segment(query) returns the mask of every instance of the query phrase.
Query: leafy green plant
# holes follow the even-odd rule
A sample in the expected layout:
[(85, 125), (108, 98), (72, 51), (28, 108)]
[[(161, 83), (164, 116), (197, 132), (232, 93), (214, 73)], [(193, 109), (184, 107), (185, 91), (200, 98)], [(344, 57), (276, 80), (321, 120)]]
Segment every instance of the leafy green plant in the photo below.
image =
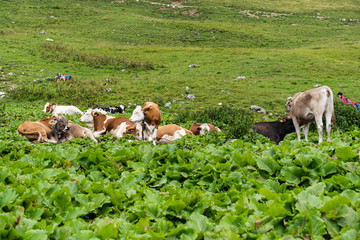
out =
[(233, 108), (226, 106), (222, 106), (217, 108), (213, 107), (209, 107), (204, 109), (203, 111), (193, 112), (187, 109), (177, 114), (175, 118), (174, 117), (174, 122), (179, 123), (185, 123), (189, 121), (192, 121), (200, 123), (210, 123), (220, 128), (223, 132), (226, 138), (241, 138), (246, 137), (254, 121), (254, 117), (252, 113), (248, 110), (240, 108)]

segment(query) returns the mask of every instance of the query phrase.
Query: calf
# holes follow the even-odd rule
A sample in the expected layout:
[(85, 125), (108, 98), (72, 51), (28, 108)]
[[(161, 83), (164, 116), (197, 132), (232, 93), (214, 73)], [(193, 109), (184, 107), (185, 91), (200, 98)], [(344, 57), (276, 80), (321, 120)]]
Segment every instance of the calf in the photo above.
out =
[(193, 135), (194, 134), (190, 131), (175, 124), (171, 124), (163, 126), (162, 126), (158, 128), (156, 142), (157, 145), (163, 144), (167, 144), (172, 142), (176, 140), (181, 138), (187, 134), (189, 135)]
[(133, 110), (133, 115), (131, 116), (130, 121), (136, 123), (137, 125), (136, 129), (139, 133), (139, 138), (148, 141), (152, 141), (155, 145), (156, 143), (156, 139), (159, 123), (160, 125), (161, 119), (161, 113), (158, 105), (152, 102), (145, 102), (142, 108), (138, 105), (134, 111)]
[(51, 131), (52, 125), (53, 127), (52, 121), (56, 119), (55, 115), (54, 117), (47, 118), (43, 120), (41, 120), (37, 122), (33, 122), (29, 121), (25, 122), (18, 126), (17, 133), (22, 135), (26, 137), (29, 141), (36, 142), (48, 142), (47, 133)]
[(43, 112), (47, 113), (51, 113), (55, 116), (58, 116), (59, 114), (70, 115), (80, 114), (83, 115), (83, 112), (76, 107), (74, 106), (64, 106), (56, 105), (55, 103), (51, 103), (51, 104), (47, 102), (44, 107)]
[(202, 124), (194, 122), (190, 129), (191, 132), (195, 135), (202, 135), (206, 133), (208, 131), (217, 131), (217, 132), (221, 131), (220, 129), (211, 124), (207, 123)]
[(270, 140), (275, 142), (278, 146), (279, 142), (283, 140), (286, 134), (290, 133), (295, 132), (295, 128), (292, 120), (291, 118), (289, 119), (284, 119), (280, 121), (266, 122), (262, 122), (254, 123), (252, 126), (253, 130), (258, 133), (264, 136), (269, 138)]
[(122, 105), (118, 106), (120, 107), (95, 107), (91, 109), (95, 110), (99, 110), (103, 111), (107, 113), (113, 114), (118, 113), (124, 113), (126, 107)]
[(91, 130), (82, 126), (70, 123), (65, 117), (61, 116), (55, 120), (55, 123), (52, 129), (48, 134), (49, 142), (56, 143), (60, 143), (71, 140), (71, 139), (76, 138), (84, 138), (85, 136), (97, 143), (98, 141), (95, 139), (93, 134)]
[(135, 134), (135, 124), (129, 121), (129, 119), (125, 117), (118, 117), (108, 116), (95, 111), (93, 113), (92, 111), (94, 130), (94, 135), (95, 137), (99, 137), (107, 133), (114, 135), (119, 138), (124, 136), (124, 134)]

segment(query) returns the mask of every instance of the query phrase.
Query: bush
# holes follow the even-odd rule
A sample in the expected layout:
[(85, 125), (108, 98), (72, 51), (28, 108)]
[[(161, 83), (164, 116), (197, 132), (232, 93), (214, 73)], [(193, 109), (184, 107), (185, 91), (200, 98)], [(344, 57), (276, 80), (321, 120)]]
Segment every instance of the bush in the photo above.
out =
[(189, 121), (192, 121), (200, 123), (210, 123), (220, 128), (226, 137), (227, 139), (242, 138), (247, 135), (254, 121), (254, 117), (252, 113), (248, 110), (240, 108), (234, 108), (224, 106), (217, 108), (211, 107), (207, 108), (203, 111), (199, 112), (192, 112), (187, 109), (177, 115), (174, 120), (175, 123), (185, 123)]
[(334, 109), (336, 120), (336, 124), (337, 128), (344, 131), (354, 129), (354, 128), (359, 126), (360, 122), (360, 111), (357, 110), (352, 104), (348, 104), (344, 105), (342, 101), (338, 99), (335, 99), (334, 104)]

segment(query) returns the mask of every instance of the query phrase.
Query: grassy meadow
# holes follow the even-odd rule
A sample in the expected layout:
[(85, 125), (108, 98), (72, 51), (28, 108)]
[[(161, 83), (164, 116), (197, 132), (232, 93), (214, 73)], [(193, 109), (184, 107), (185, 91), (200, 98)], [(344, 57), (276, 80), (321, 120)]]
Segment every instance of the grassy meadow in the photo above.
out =
[[(317, 84), (330, 86), (334, 92), (342, 91), (349, 98), (356, 101), (358, 97), (357, 85), (360, 55), (358, 38), (360, 34), (357, 5), (359, 1), (347, 1), (345, 5), (331, 1), (301, 2), (289, 1), (187, 1), (177, 7), (168, 1), (162, 1), (155, 3), (144, 1), (3, 1), (1, 7), (1, 54), (0, 63), (3, 71), (7, 75), (2, 83), (10, 94), (8, 101), (20, 102), (27, 101), (37, 101), (42, 104), (46, 101), (79, 105), (83, 107), (98, 105), (102, 106), (135, 103), (139, 104), (148, 100), (164, 103), (176, 100), (175, 109), (184, 106), (195, 109), (222, 104), (247, 108), (254, 103), (271, 112), (282, 113), (285, 99), (297, 92), (312, 88)], [(73, 75), (73, 81), (58, 88), (57, 84), (42, 83), (34, 84), (32, 80), (54, 77), (57, 72)], [(184, 100), (186, 86), (190, 87), (189, 92), (195, 96), (194, 100)], [(190, 64), (197, 64), (200, 68), (188, 68)], [(104, 85), (106, 79), (111, 79), (109, 85)], [(11, 86), (17, 86), (12, 96)], [(105, 92), (110, 86), (111, 92)]]
[[(274, 119), (284, 114), (286, 98), (320, 84), (329, 86), (335, 95), (340, 91), (353, 101), (359, 102), (360, 52), (360, 1), (309, 0), (265, 0), (205, 0), (172, 1), (112, 0), (0, 0), (0, 91), (6, 94), (0, 101), (0, 239), (82, 239), (290, 239), (359, 239), (360, 217), (360, 147), (360, 113), (334, 99), (339, 131), (331, 133), (332, 143), (317, 144), (318, 133), (312, 129), (308, 142), (296, 140), (295, 133), (290, 134), (278, 145), (259, 135), (246, 133), (253, 121)], [(33, 143), (16, 133), (17, 126), (26, 121), (37, 121), (49, 116), (41, 111), (47, 101), (63, 105), (72, 104), (85, 111), (88, 107), (125, 105), (128, 118), (136, 105), (142, 105), (146, 100), (160, 104), (163, 124), (176, 123), (188, 129), (194, 121), (204, 121), (209, 115), (223, 132), (199, 136), (187, 136), (171, 144), (154, 146), (150, 143), (134, 141), (133, 135), (118, 139), (109, 135), (99, 138), (98, 145), (87, 139), (75, 139), (61, 144)], [(55, 76), (57, 72), (72, 75), (71, 81), (55, 83), (46, 79)], [(269, 114), (247, 114), (251, 104), (263, 107)], [(79, 116), (66, 116), (77, 125)], [(196, 98), (186, 99), (187, 94), (193, 94)], [(188, 68), (193, 64), (199, 67)]]

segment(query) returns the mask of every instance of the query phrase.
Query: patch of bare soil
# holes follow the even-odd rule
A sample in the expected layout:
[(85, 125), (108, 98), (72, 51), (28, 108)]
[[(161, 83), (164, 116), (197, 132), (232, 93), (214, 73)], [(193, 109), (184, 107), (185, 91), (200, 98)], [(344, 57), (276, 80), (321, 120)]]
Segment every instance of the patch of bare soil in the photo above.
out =
[(239, 12), (241, 14), (246, 15), (250, 17), (258, 18), (263, 17), (270, 18), (281, 17), (291, 15), (291, 14), (273, 13), (269, 12), (257, 11), (248, 10), (244, 10)]

